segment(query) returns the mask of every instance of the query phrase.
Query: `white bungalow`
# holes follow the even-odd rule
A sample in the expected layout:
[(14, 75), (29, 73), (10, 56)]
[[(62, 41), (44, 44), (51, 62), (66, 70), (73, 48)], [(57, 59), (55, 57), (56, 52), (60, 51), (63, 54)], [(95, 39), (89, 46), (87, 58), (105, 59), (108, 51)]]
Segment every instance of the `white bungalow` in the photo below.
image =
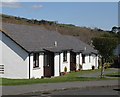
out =
[(0, 76), (5, 78), (22, 79), (39, 78), (43, 77), (60, 76), (61, 72), (64, 72), (64, 68), (67, 67), (67, 72), (68, 72), (80, 69), (80, 64), (82, 65), (82, 69), (84, 70), (91, 69), (93, 65), (97, 70), (98, 65), (98, 61), (97, 52), (93, 48), (72, 36), (64, 36), (58, 33), (53, 31), (49, 31), (43, 28), (37, 26), (33, 26), (21, 25), (4, 23), (2, 24), (2, 28), (0, 31)]

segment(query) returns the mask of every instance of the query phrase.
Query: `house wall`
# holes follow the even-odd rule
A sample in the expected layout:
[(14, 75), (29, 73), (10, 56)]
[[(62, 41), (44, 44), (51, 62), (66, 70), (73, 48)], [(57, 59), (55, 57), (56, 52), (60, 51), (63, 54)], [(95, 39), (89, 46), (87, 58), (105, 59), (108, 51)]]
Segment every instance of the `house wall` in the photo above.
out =
[(60, 55), (60, 72), (64, 72), (65, 65), (67, 68), (67, 72), (71, 71), (70, 70), (70, 51), (67, 51), (67, 61), (65, 62), (63, 62), (63, 51)]
[[(0, 69), (3, 65), (2, 60), (2, 33), (0, 31)], [(1, 68), (0, 71), (0, 77), (3, 77), (3, 74), (4, 70), (3, 72)]]
[(94, 55), (94, 63), (95, 69), (98, 69), (98, 56)]
[(59, 76), (60, 74), (60, 67), (59, 69), (60, 65), (60, 57), (59, 53), (55, 53), (54, 56), (54, 76)]
[(30, 78), (41, 78), (43, 76), (44, 70), (43, 66), (44, 62), (44, 53), (39, 53), (39, 67), (33, 68), (33, 54), (34, 53), (30, 54)]
[[(85, 63), (83, 63), (82, 68), (84, 70), (92, 69), (91, 62), (89, 62), (89, 55), (86, 55), (85, 58)], [(91, 56), (90, 57), (91, 59)]]
[(114, 55), (119, 56), (120, 54), (120, 44), (116, 45), (118, 46), (113, 50)]
[[(82, 66), (83, 68), (81, 69), (85, 70), (92, 69), (92, 66), (95, 66), (95, 69), (98, 69), (98, 56), (97, 56), (94, 54), (89, 55), (91, 56), (87, 55), (85, 57), (85, 64), (84, 62)], [(90, 57), (90, 62), (89, 60)]]
[(80, 65), (82, 65), (82, 54), (81, 53), (77, 53), (76, 56), (76, 70), (80, 69)]
[(18, 45), (3, 33), (1, 33), (2, 37), (2, 62), (0, 62), (0, 64), (3, 64), (4, 66), (4, 73), (3, 77), (8, 78), (20, 79), (29, 78), (29, 70), (28, 72), (29, 68), (28, 61), (29, 60), (28, 55), (29, 54)]
[(82, 66), (82, 53), (79, 53), (79, 56), (80, 60), (79, 61), (81, 62), (79, 62)]
[(79, 69), (80, 59), (79, 53), (77, 53), (76, 56), (76, 70), (78, 70)]

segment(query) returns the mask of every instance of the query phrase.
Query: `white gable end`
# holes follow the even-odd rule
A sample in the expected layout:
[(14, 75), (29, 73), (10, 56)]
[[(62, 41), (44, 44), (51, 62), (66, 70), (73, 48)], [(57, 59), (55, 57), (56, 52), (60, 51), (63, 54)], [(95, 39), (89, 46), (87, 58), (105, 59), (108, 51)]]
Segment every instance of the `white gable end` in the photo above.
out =
[[(0, 44), (1, 42), (0, 46), (2, 46), (2, 48), (0, 50), (0, 55), (3, 57), (1, 57), (2, 59), (0, 60), (0, 64), (3, 64), (4, 66), (4, 73), (3, 77), (8, 78), (29, 78), (29, 66), (28, 61), (29, 63), (28, 53), (24, 50), (18, 45), (3, 33), (0, 33), (0, 37), (3, 37), (1, 38), (0, 39)], [(2, 51), (2, 55), (1, 53)]]

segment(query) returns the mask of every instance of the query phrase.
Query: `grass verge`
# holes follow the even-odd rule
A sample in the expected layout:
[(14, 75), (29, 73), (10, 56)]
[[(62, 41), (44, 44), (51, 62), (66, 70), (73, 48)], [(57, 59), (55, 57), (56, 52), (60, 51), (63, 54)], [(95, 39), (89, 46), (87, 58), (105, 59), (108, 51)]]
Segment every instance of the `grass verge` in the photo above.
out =
[(106, 80), (109, 78), (105, 78), (99, 79), (101, 78), (86, 77), (78, 77), (83, 74), (85, 74), (98, 72), (101, 70), (99, 69), (97, 70), (87, 70), (76, 72), (72, 72), (66, 75), (52, 78), (37, 79), (10, 79), (4, 78), (0, 79), (2, 80), (2, 84), (1, 82), (0, 85), (8, 86), (9, 85), (22, 85), (35, 84), (48, 83), (52, 83), (67, 82), (82, 81), (89, 81), (102, 80)]
[(112, 72), (114, 73), (106, 74), (106, 76), (111, 77), (120, 77), (120, 72)]

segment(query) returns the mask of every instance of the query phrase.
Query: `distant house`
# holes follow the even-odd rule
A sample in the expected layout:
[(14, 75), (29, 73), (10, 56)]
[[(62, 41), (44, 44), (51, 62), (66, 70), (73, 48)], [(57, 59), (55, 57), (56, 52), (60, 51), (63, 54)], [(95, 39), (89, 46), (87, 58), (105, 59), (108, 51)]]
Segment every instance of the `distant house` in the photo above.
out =
[(39, 78), (43, 77), (60, 76), (61, 72), (64, 72), (64, 68), (67, 67), (67, 72), (74, 71), (80, 69), (80, 65), (82, 65), (82, 70), (92, 69), (92, 66), (95, 66), (96, 70), (98, 67), (98, 58), (97, 51), (88, 45), (84, 43), (78, 39), (72, 36), (65, 35), (65, 36), (58, 33), (54, 31), (49, 31), (39, 26), (34, 26), (22, 25), (6, 23), (2, 23), (2, 28), (0, 31), (0, 53), (1, 57), (0, 62), (0, 75), (3, 77), (7, 78), (22, 79)]
[(120, 56), (120, 44), (118, 45), (117, 46), (115, 50), (114, 49), (114, 53), (116, 56)]
[(119, 43), (114, 51), (114, 54), (116, 57), (114, 61), (115, 63), (116, 66), (117, 64), (117, 67), (120, 67), (120, 45)]

